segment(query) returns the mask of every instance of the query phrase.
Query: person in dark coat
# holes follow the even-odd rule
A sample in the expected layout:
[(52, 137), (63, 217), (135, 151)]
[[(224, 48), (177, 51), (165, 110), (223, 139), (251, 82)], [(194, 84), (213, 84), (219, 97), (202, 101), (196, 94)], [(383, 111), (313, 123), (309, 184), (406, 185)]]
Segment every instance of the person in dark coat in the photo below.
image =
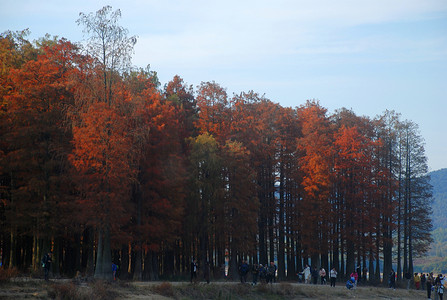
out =
[(444, 278), (442, 274), (438, 274), (438, 276), (435, 280), (435, 290), (434, 292), (438, 294), (439, 300), (443, 300), (444, 291), (444, 287), (443, 282), (444, 284)]
[(433, 272), (432, 272), (428, 275), (426, 283), (427, 293), (427, 298), (430, 299), (431, 299), (432, 286), (434, 285), (435, 281), (433, 276)]
[(275, 280), (276, 275), (276, 270), (277, 270), (276, 266), (273, 261), (272, 261), (268, 267), (267, 270), (267, 283), (269, 283), (270, 281), (271, 285), (274, 281), (276, 282), (276, 278)]
[(51, 267), (52, 259), (52, 254), (51, 252), (47, 252), (42, 259), (42, 266), (44, 270), (44, 275), (45, 281), (48, 281), (49, 277), (49, 272)]
[(396, 275), (393, 269), (391, 269), (391, 271), (389, 275), (389, 288), (391, 288), (395, 289), (395, 283)]
[(252, 266), (251, 270), (252, 276), (252, 285), (256, 285), (258, 280), (259, 268), (258, 264), (254, 263)]
[(242, 260), (240, 265), (239, 267), (239, 271), (241, 283), (245, 284), (246, 283), (247, 275), (249, 271), (249, 266), (245, 260)]
[(259, 266), (259, 274), (260, 282), (262, 283), (263, 280), (267, 281), (268, 280), (267, 277), (267, 272), (266, 267), (261, 264)]
[(409, 290), (410, 289), (411, 281), (413, 277), (411, 273), (410, 272), (406, 272), (404, 275), (404, 277), (407, 281), (407, 290)]
[(192, 280), (197, 281), (197, 272), (198, 266), (196, 260), (193, 260), (191, 263), (191, 283), (194, 281)]

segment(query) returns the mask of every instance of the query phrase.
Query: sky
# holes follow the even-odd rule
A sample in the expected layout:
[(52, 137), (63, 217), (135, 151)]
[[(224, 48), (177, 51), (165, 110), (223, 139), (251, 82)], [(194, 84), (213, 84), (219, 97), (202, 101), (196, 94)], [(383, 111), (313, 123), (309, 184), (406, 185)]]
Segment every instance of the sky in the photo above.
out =
[(30, 29), (30, 40), (41, 38), (47, 33), (53, 36), (64, 37), (73, 42), (80, 42), (85, 39), (81, 27), (76, 24), (80, 12), (93, 13), (109, 4), (113, 10), (120, 9), (122, 14), (120, 25), (128, 29), (130, 34), (138, 37), (132, 62), (135, 66), (144, 68), (148, 65), (157, 73), (163, 86), (177, 74), (194, 87), (202, 82), (214, 81), (226, 89), (229, 95), (252, 90), (285, 107), (297, 107), (314, 98), (331, 113), (343, 107), (351, 109), (357, 114), (373, 118), (387, 110), (393, 110), (401, 114), (401, 120), (410, 120), (419, 125), (420, 133), (425, 141), (425, 147), (430, 172), (447, 166), (447, 0), (282, 0), (268, 1), (236, 0), (216, 1), (146, 0), (107, 1), (80, 0), (72, 1), (0, 0), (0, 31)]

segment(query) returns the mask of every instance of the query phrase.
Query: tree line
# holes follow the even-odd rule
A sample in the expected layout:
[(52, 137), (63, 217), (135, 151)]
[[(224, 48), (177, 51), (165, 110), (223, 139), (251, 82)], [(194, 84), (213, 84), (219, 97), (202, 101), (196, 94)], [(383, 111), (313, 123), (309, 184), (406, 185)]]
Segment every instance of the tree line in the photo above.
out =
[(38, 270), (43, 253), (53, 251), (53, 273), (70, 277), (79, 272), (101, 278), (111, 278), (111, 262), (119, 263), (122, 278), (150, 280), (179, 278), (189, 273), (191, 259), (197, 259), (201, 267), (210, 266), (214, 279), (223, 276), (222, 266), (228, 261), (229, 277), (236, 278), (239, 261), (246, 259), (253, 263), (277, 262), (279, 279), (294, 279), (307, 263), (329, 269), (335, 266), (341, 275), (349, 274), (358, 266), (376, 283), (395, 266), (399, 277), (406, 272), (413, 273), (413, 259), (427, 252), (431, 237), (430, 200), (431, 194), (423, 139), (416, 124), (389, 110), (374, 118), (357, 115), (344, 107), (331, 114), (317, 101), (311, 100), (295, 108), (284, 107), (252, 91), (231, 95), (216, 82), (203, 82), (195, 88), (187, 84), (178, 75), (162, 87), (154, 70), (130, 67), (130, 59), (136, 39), (117, 23), (121, 13), (106, 6), (95, 13), (81, 14), (78, 21), (89, 38), (85, 45), (47, 36), (33, 42), (27, 40), (28, 31), (3, 33), (0, 37), (0, 115), (0, 183), (0, 243), (2, 267), (33, 271)]

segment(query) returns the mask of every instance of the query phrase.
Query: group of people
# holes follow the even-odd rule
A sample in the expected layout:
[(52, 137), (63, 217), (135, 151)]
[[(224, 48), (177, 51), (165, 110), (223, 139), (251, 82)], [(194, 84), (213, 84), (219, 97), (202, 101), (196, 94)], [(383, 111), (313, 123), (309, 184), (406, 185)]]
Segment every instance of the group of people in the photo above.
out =
[[(309, 265), (306, 264), (305, 268), (302, 272), (298, 274), (300, 279), (300, 281), (304, 281), (306, 283), (310, 284), (311, 282), (314, 284), (318, 284), (318, 280), (320, 279), (320, 283), (322, 284), (326, 284), (327, 280), (326, 278), (327, 276), (326, 270), (322, 267), (320, 267), (319, 271), (315, 266), (311, 269)], [(337, 277), (337, 272), (335, 268), (332, 268), (329, 274), (331, 285), (331, 286), (335, 286), (336, 279)]]
[[(416, 273), (412, 276), (408, 273), (404, 274), (404, 277), (407, 281), (407, 289), (409, 289), (412, 279), (417, 290), (426, 289), (427, 293), (427, 298), (430, 299), (433, 291), (436, 299), (443, 300), (444, 289), (447, 287), (447, 279), (440, 273), (436, 278), (432, 272), (428, 274), (422, 273)], [(270, 283), (276, 282), (276, 277), (277, 267), (272, 260), (269, 265), (264, 265), (255, 263), (250, 267), (246, 260), (242, 260), (239, 266), (239, 272), (241, 283), (246, 283), (248, 274), (252, 273), (252, 284), (255, 285), (258, 283), (258, 277), (261, 282)], [(307, 264), (303, 271), (298, 274), (301, 282), (303, 281), (310, 284), (312, 279), (313, 284), (317, 284), (320, 277), (320, 284), (326, 284), (326, 271), (322, 266), (318, 271), (316, 267), (311, 269)], [(41, 263), (44, 270), (44, 277), (47, 282), (52, 261), (52, 253), (48, 252), (42, 258)], [(357, 286), (359, 278), (357, 271), (354, 271), (350, 276), (346, 284), (347, 289), (351, 289)], [(196, 260), (191, 261), (191, 282), (197, 281), (198, 264)], [(396, 272), (392, 269), (389, 275), (389, 288), (396, 289)], [(329, 273), (330, 283), (331, 287), (335, 287), (337, 276), (337, 272), (334, 266)], [(114, 262), (112, 266), (113, 279), (115, 280), (118, 267)], [(204, 277), (209, 284), (209, 264), (205, 268), (205, 272)]]
[[(334, 266), (330, 271), (328, 275), (326, 271), (322, 266), (318, 271), (316, 267), (314, 267), (311, 269), (309, 265), (307, 265), (302, 272), (298, 274), (300, 279), (298, 280), (301, 282), (317, 284), (319, 279), (320, 284), (326, 284), (327, 280), (327, 276), (329, 276), (330, 282), (330, 287), (335, 287), (338, 273)], [(347, 282), (345, 286), (349, 289), (355, 288), (359, 282), (360, 278), (359, 273), (356, 269), (355, 271), (351, 273)]]
[[(447, 284), (447, 279), (440, 273), (436, 278), (433, 274), (433, 271), (427, 274), (423, 273), (420, 274), (415, 272), (413, 276), (409, 273), (404, 274), (404, 277), (407, 281), (407, 289), (410, 289), (411, 281), (413, 280), (415, 288), (418, 290), (425, 290), (426, 288), (427, 293), (427, 297), (429, 300), (434, 292), (435, 298), (439, 298), (439, 300), (443, 300), (444, 289)], [(389, 277), (389, 287), (395, 289), (396, 274), (392, 268)]]
[(418, 280), (422, 286), (422, 289), (424, 289), (424, 284), (427, 291), (427, 298), (431, 300), (431, 296), (432, 292), (435, 294), (435, 300), (437, 295), (439, 298), (439, 300), (443, 300), (443, 296), (445, 287), (446, 284), (447, 286), (447, 280), (442, 274), (438, 274), (437, 278), (433, 274), (433, 272), (430, 272), (430, 273), (426, 275), (422, 273), (420, 277), (420, 281), (416, 277), (419, 277), (417, 273), (415, 273), (415, 287), (419, 289), (417, 285), (416, 284), (416, 280)]
[[(52, 253), (51, 251), (44, 254), (41, 260), (41, 265), (43, 269), (44, 273), (44, 277), (45, 281), (48, 281), (51, 268), (52, 260)], [(112, 276), (113, 280), (116, 280), (117, 277), (118, 265), (113, 262), (112, 265)]]
[[(190, 278), (191, 283), (196, 282), (197, 282), (197, 275), (199, 267), (197, 261), (198, 260), (193, 259), (190, 266), (191, 277)], [(203, 275), (205, 280), (209, 285), (210, 281), (210, 265), (208, 261), (206, 261), (203, 270)]]
[[(252, 277), (252, 284), (255, 285), (258, 283), (258, 279), (262, 282), (271, 283), (276, 282), (276, 276), (277, 266), (272, 262), (268, 265), (256, 264), (255, 262), (251, 267), (246, 260), (242, 260), (238, 268), (241, 283), (246, 283), (248, 275), (251, 273)], [(192, 260), (190, 269), (191, 273), (190, 281), (192, 283), (197, 281), (198, 265), (196, 260)], [(209, 284), (209, 266), (206, 262), (204, 278)]]
[(246, 283), (247, 275), (250, 271), (252, 275), (252, 285), (257, 285), (259, 278), (260, 282), (271, 283), (276, 282), (276, 277), (277, 267), (272, 260), (269, 265), (266, 265), (254, 263), (250, 268), (247, 261), (243, 260), (239, 267), (239, 272), (241, 280), (241, 283)]

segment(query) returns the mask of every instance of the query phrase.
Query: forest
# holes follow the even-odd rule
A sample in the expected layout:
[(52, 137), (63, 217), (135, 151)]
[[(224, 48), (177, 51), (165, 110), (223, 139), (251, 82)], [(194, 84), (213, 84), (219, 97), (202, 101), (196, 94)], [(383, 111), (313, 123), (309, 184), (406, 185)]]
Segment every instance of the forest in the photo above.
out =
[(391, 110), (374, 117), (358, 116), (352, 110), (341, 108), (331, 113), (316, 100), (308, 100), (294, 108), (282, 106), (253, 91), (229, 95), (224, 87), (213, 81), (205, 81), (195, 87), (189, 85), (178, 75), (162, 87), (154, 70), (131, 66), (131, 56), (137, 39), (119, 25), (120, 11), (107, 6), (94, 13), (80, 14), (78, 22), (89, 39), (83, 44), (48, 36), (32, 41), (27, 40), (28, 31), (1, 33), (0, 38), (0, 260), (3, 268), (16, 268), (24, 272), (37, 272), (44, 252), (53, 251), (52, 273), (56, 276), (74, 276), (77, 272), (98, 278), (110, 279), (112, 261), (119, 265), (121, 279), (148, 280), (188, 278), (191, 259), (197, 259), (201, 270), (209, 266), (213, 279), (224, 278), (223, 266), (228, 265), (228, 278), (238, 279), (238, 265), (242, 259), (263, 264), (273, 261), (278, 265), (278, 279), (294, 279), (306, 264), (327, 269), (336, 267), (341, 277), (359, 267), (370, 282), (377, 283), (394, 268), (400, 281), (403, 273), (413, 272), (413, 261), (427, 251), (432, 240), (431, 195), (424, 141), (416, 124)]

